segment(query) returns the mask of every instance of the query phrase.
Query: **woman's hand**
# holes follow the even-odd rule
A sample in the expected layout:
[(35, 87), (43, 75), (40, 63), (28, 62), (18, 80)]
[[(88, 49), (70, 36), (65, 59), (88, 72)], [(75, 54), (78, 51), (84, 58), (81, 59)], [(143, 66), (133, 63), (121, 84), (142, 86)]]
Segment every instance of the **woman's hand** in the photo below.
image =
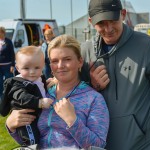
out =
[(69, 127), (71, 127), (75, 121), (76, 120), (76, 116), (73, 104), (71, 103), (69, 99), (63, 98), (63, 99), (56, 103), (54, 107), (55, 111), (66, 123)]
[(12, 65), (10, 68), (10, 72), (13, 73), (14, 71), (14, 67)]
[(21, 110), (13, 110), (12, 112), (8, 117), (6, 121), (6, 124), (7, 126), (11, 132), (15, 132), (16, 128), (27, 125), (31, 124), (31, 123), (36, 117), (32, 115), (26, 113), (33, 112), (34, 112), (34, 110), (28, 109), (23, 109)]
[(47, 86), (47, 88), (49, 88), (54, 85), (58, 83), (58, 81), (54, 76), (53, 78), (49, 78), (46, 80)]

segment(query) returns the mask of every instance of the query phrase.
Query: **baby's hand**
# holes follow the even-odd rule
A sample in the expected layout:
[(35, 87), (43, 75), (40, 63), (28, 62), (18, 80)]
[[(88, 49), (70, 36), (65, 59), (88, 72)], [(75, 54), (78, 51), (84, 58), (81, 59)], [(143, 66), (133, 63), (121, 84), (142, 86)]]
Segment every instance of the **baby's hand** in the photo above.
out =
[(39, 108), (45, 109), (43, 108), (49, 108), (50, 106), (53, 102), (53, 100), (49, 98), (42, 98), (41, 100), (40, 98), (39, 104)]

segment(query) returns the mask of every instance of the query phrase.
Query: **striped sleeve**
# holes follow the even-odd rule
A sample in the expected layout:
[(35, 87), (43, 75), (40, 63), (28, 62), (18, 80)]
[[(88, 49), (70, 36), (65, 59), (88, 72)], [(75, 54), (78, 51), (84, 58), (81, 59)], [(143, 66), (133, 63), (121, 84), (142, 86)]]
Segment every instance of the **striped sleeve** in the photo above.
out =
[(81, 119), (80, 116), (77, 116), (77, 118), (74, 124), (69, 128), (67, 128), (68, 131), (76, 141), (79, 145), (82, 148), (86, 148), (90, 146), (95, 146), (104, 148), (106, 144), (106, 139), (108, 131), (109, 123), (109, 115), (108, 111), (104, 98), (100, 95), (97, 97), (96, 97), (92, 104), (89, 114), (87, 118), (87, 123), (86, 127), (82, 121), (82, 117)]

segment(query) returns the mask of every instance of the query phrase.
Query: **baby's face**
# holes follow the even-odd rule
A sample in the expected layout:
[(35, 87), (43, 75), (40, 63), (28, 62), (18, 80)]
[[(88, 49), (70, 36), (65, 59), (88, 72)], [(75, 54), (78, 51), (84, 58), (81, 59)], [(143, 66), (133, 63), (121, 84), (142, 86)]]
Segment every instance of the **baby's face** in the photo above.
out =
[(35, 55), (37, 56), (33, 55), (33, 56), (23, 54), (19, 54), (20, 56), (18, 58), (16, 65), (16, 67), (18, 71), (24, 79), (34, 82), (33, 81), (37, 80), (40, 76), (41, 76), (44, 65), (44, 60), (43, 56), (41, 59), (40, 55)]

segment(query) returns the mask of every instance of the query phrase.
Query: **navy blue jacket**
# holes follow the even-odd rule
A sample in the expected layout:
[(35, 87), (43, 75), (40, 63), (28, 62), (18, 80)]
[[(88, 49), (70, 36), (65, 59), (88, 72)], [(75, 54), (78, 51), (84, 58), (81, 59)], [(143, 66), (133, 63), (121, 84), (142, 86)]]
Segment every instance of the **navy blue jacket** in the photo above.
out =
[(0, 65), (2, 63), (6, 63), (11, 62), (11, 65), (14, 66), (15, 66), (15, 54), (13, 45), (11, 40), (7, 38), (5, 38), (4, 43), (2, 46), (2, 49), (0, 51)]

